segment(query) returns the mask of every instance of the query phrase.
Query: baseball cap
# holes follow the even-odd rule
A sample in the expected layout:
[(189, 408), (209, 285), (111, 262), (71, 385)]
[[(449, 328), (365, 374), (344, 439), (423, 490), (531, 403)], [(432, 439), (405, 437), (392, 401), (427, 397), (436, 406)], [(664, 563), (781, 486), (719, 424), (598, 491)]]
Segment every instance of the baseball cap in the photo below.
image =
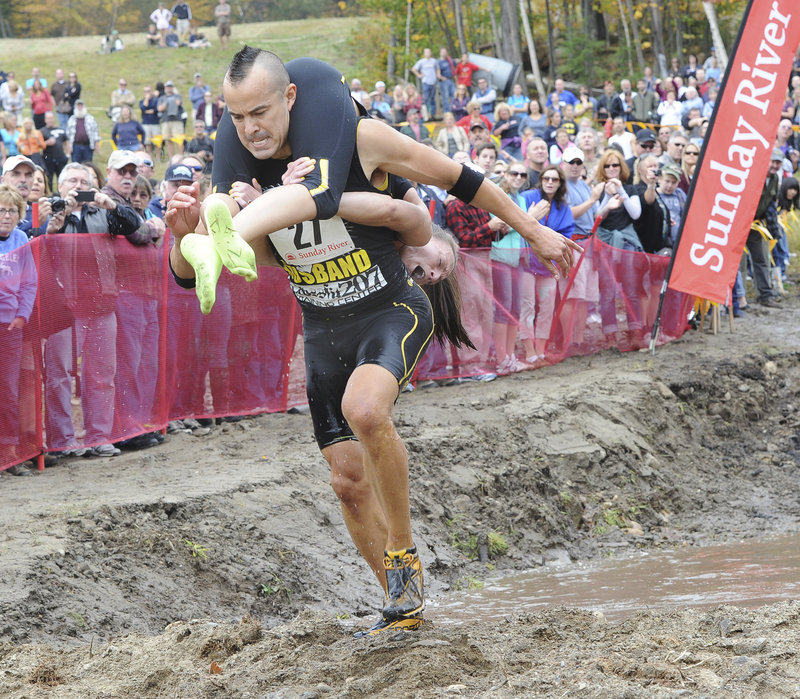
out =
[(181, 163), (177, 163), (169, 166), (166, 171), (164, 179), (166, 181), (173, 182), (184, 181), (193, 182), (193, 174), (189, 167)]
[(784, 159), (784, 154), (780, 149), (776, 148), (772, 151), (771, 161), (772, 160), (778, 160), (782, 162)]
[(655, 142), (657, 139), (656, 135), (651, 129), (643, 128), (638, 131), (636, 135), (636, 140), (641, 143)]
[(661, 170), (661, 175), (671, 175), (678, 180), (680, 180), (682, 173), (680, 169), (674, 165), (669, 164), (663, 166)]
[(386, 85), (384, 81), (378, 81), (375, 83), (375, 87), (376, 89), (380, 87), (385, 87)]
[(475, 122), (470, 128), (470, 130), (473, 130), (477, 128), (480, 129), (484, 130), (488, 127), (482, 122)]
[(74, 104), (85, 104), (85, 101), (81, 98), (77, 98), (79, 99), (76, 99)]
[(24, 164), (35, 170), (37, 167), (33, 161), (24, 155), (15, 155), (7, 158), (3, 166), (2, 173), (4, 175), (16, 169), (19, 165)]
[(202, 77), (200, 73), (198, 72), (199, 73), (195, 73), (194, 76), (195, 79), (198, 78)]
[(579, 148), (575, 146), (570, 146), (566, 148), (562, 155), (562, 162), (566, 163), (570, 163), (574, 160), (580, 160), (582, 163), (585, 160), (583, 152)]
[(419, 110), (415, 108), (411, 108), (406, 112), (407, 116), (413, 114), (419, 114)]
[(170, 80), (169, 80), (165, 83), (165, 87), (171, 86), (174, 87), (174, 82)]
[(132, 164), (138, 167), (138, 161), (134, 153), (128, 150), (115, 150), (108, 159), (108, 168), (119, 169), (123, 168), (126, 165)]

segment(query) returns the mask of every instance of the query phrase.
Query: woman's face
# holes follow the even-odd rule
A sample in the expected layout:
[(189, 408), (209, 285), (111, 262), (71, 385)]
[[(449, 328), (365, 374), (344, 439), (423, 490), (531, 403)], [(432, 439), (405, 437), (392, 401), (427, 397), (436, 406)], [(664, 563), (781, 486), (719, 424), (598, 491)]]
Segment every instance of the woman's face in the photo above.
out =
[(569, 135), (565, 132), (558, 132), (556, 136), (556, 141), (563, 149), (569, 141)]
[(524, 166), (519, 163), (514, 163), (507, 170), (504, 176), (507, 184), (511, 191), (517, 192), (525, 185), (527, 178), (527, 172)]
[(19, 222), (19, 210), (12, 201), (2, 198), (0, 201), (0, 237), (7, 238)]
[(500, 120), (506, 120), (510, 119), (511, 114), (509, 109), (505, 107), (501, 107), (498, 111), (498, 115)]
[(443, 122), (444, 126), (449, 128), (451, 127), (455, 124), (455, 120), (453, 115), (450, 113), (448, 113), (444, 115)]
[(696, 165), (699, 154), (699, 148), (692, 144), (686, 146), (683, 153), (684, 161), (689, 165)]
[(404, 246), (400, 252), (400, 256), (411, 276), (420, 285), (437, 283), (451, 274), (455, 265), (455, 258), (453, 250), (446, 242), (436, 238), (432, 238), (425, 246), (419, 247)]
[(44, 175), (41, 170), (35, 168), (34, 172), (28, 200), (32, 202), (39, 201), (37, 200), (45, 195), (45, 180)]
[(540, 106), (538, 100), (531, 100), (529, 104), (529, 113), (533, 116), (537, 116), (541, 113)]
[(409, 84), (406, 89), (407, 94), (410, 98), (416, 95), (416, 89), (414, 85)]
[(561, 113), (559, 112), (554, 112), (551, 117), (551, 124), (556, 125), (560, 124), (561, 120)]
[(142, 188), (135, 188), (130, 195), (131, 200), (135, 209), (139, 212), (143, 212), (148, 206), (150, 198), (146, 190)]
[(561, 179), (557, 170), (553, 169), (546, 169), (540, 177), (541, 189), (546, 199), (552, 200), (556, 193), (561, 183)]
[(787, 200), (792, 200), (798, 196), (798, 189), (794, 188), (788, 188), (786, 191), (785, 195)]
[(608, 157), (603, 167), (604, 180), (608, 180), (613, 178), (620, 179), (621, 173), (621, 161), (620, 156), (615, 153)]

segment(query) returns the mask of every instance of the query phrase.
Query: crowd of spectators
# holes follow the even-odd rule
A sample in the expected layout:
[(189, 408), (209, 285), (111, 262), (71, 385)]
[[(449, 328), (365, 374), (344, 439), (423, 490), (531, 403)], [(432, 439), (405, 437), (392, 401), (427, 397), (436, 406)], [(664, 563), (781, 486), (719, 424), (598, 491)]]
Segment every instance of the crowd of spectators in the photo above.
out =
[[(101, 129), (84, 102), (77, 74), (56, 70), (52, 84), (35, 69), (25, 83), (0, 70), (0, 163), (0, 272), (0, 322), (8, 327), (0, 352), (5, 367), (18, 362), (22, 337), (36, 295), (37, 277), (24, 243), (43, 233), (59, 236), (51, 272), (66, 274), (73, 236), (89, 232), (108, 236), (95, 247), (92, 305), (73, 301), (77, 289), (62, 285), (72, 321), (48, 333), (44, 351), (46, 438), (50, 458), (117, 455), (121, 449), (153, 446), (164, 438), (150, 431), (115, 445), (109, 439), (122, 415), (144, 422), (153, 403), (158, 330), (153, 318), (158, 290), (132, 294), (132, 277), (156, 265), (154, 253), (164, 236), (163, 207), (179, 185), (199, 181), (207, 192), (216, 128), (225, 106), (197, 72), (184, 98), (172, 80), (141, 86), (140, 97), (123, 77), (109, 99), (114, 151), (103, 165), (96, 163)], [(606, 81), (596, 97), (586, 85), (572, 91), (561, 78), (541, 101), (519, 82), (504, 96), (465, 54), (457, 62), (442, 48), (437, 60), (427, 48), (412, 70), (422, 85), (398, 84), (390, 90), (382, 80), (368, 93), (357, 78), (350, 81), (352, 95), (371, 115), (493, 179), (521, 207), (566, 237), (592, 235), (613, 248), (666, 255), (671, 253), (721, 78), (713, 55), (702, 65), (693, 59), (661, 80), (649, 70), (637, 80)], [(465, 322), (479, 353), (493, 361), (496, 369), (470, 378), (483, 381), (531, 367), (544, 358), (562, 288), (527, 251), (524, 240), (504, 223), (432, 186), (417, 189), (437, 222), (448, 226), (464, 248), (488, 248), (491, 264), (476, 273), (495, 299), (491, 334), (465, 309)], [(744, 281), (749, 275), (760, 305), (778, 304), (790, 257), (779, 213), (799, 208), (797, 126), (800, 122), (800, 69), (791, 75), (770, 168), (733, 296), (733, 312), (739, 316), (748, 306)], [(622, 268), (617, 279), (597, 278), (595, 315), (610, 343), (618, 336), (615, 298), (620, 291), (627, 296), (625, 343), (642, 341), (643, 319), (636, 290), (636, 268)], [(208, 374), (216, 412), (225, 414), (229, 393), (222, 364), (210, 350)], [(75, 360), (82, 374), (82, 441), (77, 438), (72, 403)], [(12, 406), (19, 395), (18, 373), (3, 371), (3, 385)], [(6, 410), (0, 439), (14, 439), (13, 411)], [(131, 264), (119, 266), (115, 242), (125, 239)], [(197, 303), (192, 294), (170, 287), (176, 305)], [(154, 179), (156, 155), (170, 159), (164, 179)], [(432, 347), (425, 362), (437, 362), (443, 348)], [(197, 327), (191, 338), (203, 337), (203, 327)]]

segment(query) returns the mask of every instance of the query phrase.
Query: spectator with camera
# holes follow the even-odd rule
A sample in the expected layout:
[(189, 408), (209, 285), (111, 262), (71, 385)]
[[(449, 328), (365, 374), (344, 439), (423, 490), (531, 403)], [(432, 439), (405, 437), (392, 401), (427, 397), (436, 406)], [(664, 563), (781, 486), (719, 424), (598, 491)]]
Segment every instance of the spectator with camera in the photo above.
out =
[[(92, 188), (92, 175), (88, 168), (78, 163), (67, 164), (58, 177), (59, 198), (53, 202), (53, 214), (47, 226), (48, 235), (60, 234), (49, 243), (48, 249), (53, 256), (55, 272), (74, 320), (70, 326), (51, 335), (45, 346), (46, 375), (45, 380), (46, 424), (49, 448), (68, 455), (115, 456), (121, 452), (109, 442), (114, 425), (117, 324), (115, 312), (119, 292), (113, 237), (123, 236), (136, 246), (152, 242), (152, 234), (132, 207), (124, 203), (126, 187), (130, 190), (136, 177), (135, 158), (123, 151), (115, 151), (109, 160), (109, 184), (101, 191)], [(70, 371), (73, 364), (73, 350), (81, 365), (82, 401), (86, 448), (77, 444), (72, 416)], [(85, 239), (77, 238), (83, 233), (106, 234)]]

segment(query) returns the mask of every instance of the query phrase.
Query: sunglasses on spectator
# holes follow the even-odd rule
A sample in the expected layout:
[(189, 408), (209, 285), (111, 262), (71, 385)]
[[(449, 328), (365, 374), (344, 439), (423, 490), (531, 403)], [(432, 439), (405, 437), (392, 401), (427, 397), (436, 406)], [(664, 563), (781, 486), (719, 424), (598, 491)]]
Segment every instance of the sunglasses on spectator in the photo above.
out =
[(205, 168), (201, 165), (187, 165), (185, 166), (196, 172), (202, 171)]
[(527, 176), (527, 172), (521, 171), (508, 171), (507, 174), (512, 177), (525, 177)]
[(699, 155), (699, 151), (690, 150), (686, 150), (684, 153), (684, 155)]
[(561, 182), (561, 178), (558, 176), (547, 176), (539, 178), (543, 181), (548, 182)]
[(644, 149), (645, 150), (650, 150), (654, 149), (655, 145), (655, 144), (651, 142), (646, 142), (648, 143), (641, 143), (639, 144), (640, 148)]
[(619, 163), (607, 163), (603, 166), (605, 170), (606, 169), (612, 168), (616, 167), (617, 168), (621, 167)]
[(137, 167), (127, 167), (125, 168), (117, 168), (117, 172), (119, 172), (122, 176), (137, 177)]
[(153, 161), (149, 159), (142, 159), (140, 163), (148, 167), (153, 167), (154, 165)]
[(568, 162), (569, 165), (582, 165), (583, 163), (584, 162), (578, 159), (574, 159), (574, 160)]

